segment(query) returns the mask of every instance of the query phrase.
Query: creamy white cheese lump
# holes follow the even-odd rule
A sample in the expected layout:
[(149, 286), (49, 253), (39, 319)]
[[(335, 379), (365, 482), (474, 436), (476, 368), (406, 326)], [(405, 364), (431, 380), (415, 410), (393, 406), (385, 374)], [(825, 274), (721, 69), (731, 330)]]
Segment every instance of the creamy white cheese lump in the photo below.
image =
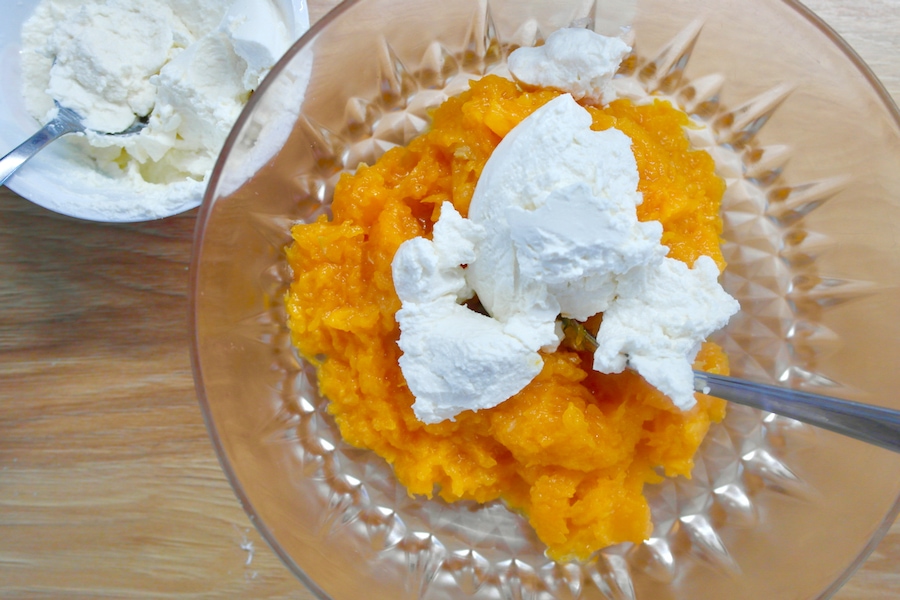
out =
[(602, 36), (590, 30), (581, 28), (563, 28), (555, 31), (548, 36), (543, 45), (535, 47), (522, 47), (510, 54), (508, 61), (508, 67), (514, 79), (526, 89), (542, 87), (568, 92), (577, 100), (582, 100), (595, 105), (605, 104), (615, 98), (615, 92), (610, 83), (621, 62), (631, 49), (625, 42), (618, 38)]
[(466, 279), (462, 265), (476, 261), (476, 246), (484, 240), (484, 229), (470, 220), (463, 219), (448, 201), (442, 205), (440, 218), (434, 226), (432, 240), (418, 237), (403, 243), (392, 261), (393, 279), (403, 307), (395, 314), (402, 332), (399, 342), (403, 354), (399, 360), (399, 365), (416, 399), (413, 408), (418, 419), (426, 423), (435, 423), (453, 417), (463, 411), (490, 408), (509, 398), (527, 385), (541, 370), (542, 360), (539, 354), (520, 340), (506, 332), (499, 321), (471, 310), (460, 303), (472, 297), (473, 292)]
[(603, 319), (597, 337), (598, 347), (594, 355), (593, 369), (603, 373), (618, 373), (629, 367), (637, 371), (645, 380), (668, 396), (681, 410), (688, 410), (695, 404), (692, 365), (703, 341), (711, 334), (724, 326), (739, 309), (738, 302), (725, 291), (718, 282), (719, 270), (715, 262), (708, 256), (700, 256), (691, 268), (679, 260), (668, 258), (637, 267), (618, 280), (615, 300), (603, 314)]
[[(41, 0), (31, 18), (23, 25), (21, 57), (25, 106), (42, 123), (55, 116), (54, 99), (83, 116), (87, 127), (98, 132), (64, 139), (74, 152), (91, 158), (98, 174), (121, 182), (126, 187), (141, 194), (149, 205), (177, 204), (192, 196), (199, 200), (208, 176), (227, 135), (250, 94), (294, 39), (281, 12), (270, 0)], [(123, 131), (139, 118), (147, 119), (147, 125), (139, 134), (119, 137), (102, 134)], [(126, 210), (111, 205), (109, 211)]]
[[(718, 267), (710, 257), (700, 257), (692, 268), (667, 256), (668, 248), (660, 243), (663, 228), (658, 221), (639, 222), (636, 209), (643, 199), (637, 188), (639, 177), (630, 139), (618, 130), (592, 131), (590, 114), (567, 92), (542, 106), (513, 129), (495, 149), (480, 176), (465, 220), (446, 202), (434, 229), (433, 239), (415, 238), (401, 245), (393, 261), (393, 279), (403, 306), (396, 316), (400, 326), (401, 370), (416, 400), (412, 409), (425, 424), (451, 419), (463, 411), (494, 407), (521, 390), (541, 371), (540, 351), (554, 351), (563, 339), (558, 316), (582, 320), (603, 312), (593, 368), (609, 374), (631, 367), (685, 411), (695, 405), (692, 366), (703, 339), (726, 324), (740, 306), (718, 285)], [(564, 29), (550, 36), (556, 44), (611, 45), (617, 53), (622, 42), (590, 32), (590, 42), (584, 42), (584, 30)], [(489, 316), (476, 313), (461, 303), (476, 294)], [(577, 91), (582, 89), (583, 77), (569, 77)], [(604, 82), (593, 83), (597, 89), (608, 89)], [(606, 68), (606, 81), (616, 71)], [(566, 90), (562, 79), (555, 87)]]
[(505, 325), (505, 329), (535, 349), (554, 350), (561, 340), (556, 321), (559, 315), (582, 320), (607, 308), (615, 293), (615, 277), (666, 252), (658, 243), (663, 230), (659, 222), (639, 223), (635, 208), (643, 200), (637, 191), (638, 173), (630, 138), (618, 130), (592, 131), (590, 114), (566, 93), (543, 106), (523, 121), (502, 140), (483, 169), (470, 204), (468, 218), (484, 227), (487, 233), (465, 275), (487, 312)]

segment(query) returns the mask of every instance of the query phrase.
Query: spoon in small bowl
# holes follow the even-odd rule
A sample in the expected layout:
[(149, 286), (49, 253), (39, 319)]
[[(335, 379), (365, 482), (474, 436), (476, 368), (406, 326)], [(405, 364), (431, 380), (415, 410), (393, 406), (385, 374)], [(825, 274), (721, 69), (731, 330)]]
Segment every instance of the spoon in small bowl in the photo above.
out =
[[(65, 107), (54, 101), (57, 108), (57, 115), (29, 138), (0, 159), (0, 187), (4, 184), (19, 168), (51, 142), (67, 134), (88, 131), (83, 122), (83, 118), (75, 111)], [(114, 133), (104, 133), (104, 135), (124, 136), (137, 133), (147, 125), (147, 118), (137, 118), (133, 124), (123, 131)]]
[[(787, 417), (900, 453), (900, 411), (835, 398), (823, 395), (744, 380), (733, 377), (713, 374), (694, 370), (694, 390), (729, 401)], [(593, 351), (597, 349), (597, 341), (580, 323), (571, 319), (561, 318), (566, 343), (571, 349)]]

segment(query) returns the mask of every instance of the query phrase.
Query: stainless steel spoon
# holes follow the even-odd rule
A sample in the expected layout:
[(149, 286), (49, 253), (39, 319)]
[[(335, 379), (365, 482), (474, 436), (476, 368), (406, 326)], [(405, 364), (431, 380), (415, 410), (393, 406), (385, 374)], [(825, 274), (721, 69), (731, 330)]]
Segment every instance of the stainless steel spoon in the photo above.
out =
[[(694, 390), (726, 400), (788, 417), (896, 452), (900, 453), (900, 411), (835, 398), (823, 395), (744, 380), (732, 377), (694, 371)], [(561, 318), (567, 345), (578, 350), (596, 350), (597, 340), (579, 323), (570, 319)]]
[[(88, 131), (83, 122), (82, 117), (72, 110), (56, 103), (57, 109), (57, 116), (50, 120), (32, 136), (0, 159), (0, 187), (25, 163), (51, 142), (67, 134)], [(105, 134), (119, 136), (130, 135), (138, 132), (146, 126), (146, 119), (138, 119), (128, 128), (120, 132)]]

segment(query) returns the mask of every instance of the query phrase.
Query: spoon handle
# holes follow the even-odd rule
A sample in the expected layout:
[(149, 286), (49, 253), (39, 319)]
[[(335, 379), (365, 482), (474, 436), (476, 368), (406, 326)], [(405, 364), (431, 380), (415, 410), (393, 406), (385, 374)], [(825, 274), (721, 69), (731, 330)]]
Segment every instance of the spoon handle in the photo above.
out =
[(84, 127), (76, 113), (68, 109), (60, 107), (57, 116), (49, 121), (33, 135), (0, 159), (0, 186), (4, 185), (11, 175), (17, 171), (21, 166), (51, 142), (66, 134), (83, 131)]
[(718, 375), (695, 371), (695, 389), (729, 401), (785, 416), (900, 453), (900, 411), (843, 400), (807, 392), (752, 382)]

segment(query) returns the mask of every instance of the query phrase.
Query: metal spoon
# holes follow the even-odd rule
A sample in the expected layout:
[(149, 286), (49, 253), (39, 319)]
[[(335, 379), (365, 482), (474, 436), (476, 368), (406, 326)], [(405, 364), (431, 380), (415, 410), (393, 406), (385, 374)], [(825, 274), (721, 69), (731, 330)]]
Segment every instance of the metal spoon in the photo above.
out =
[[(694, 389), (699, 392), (714, 396), (725, 400), (788, 417), (896, 452), (900, 453), (900, 411), (835, 398), (823, 395), (754, 382), (732, 377), (694, 371)], [(597, 341), (579, 322), (561, 317), (567, 344), (574, 349), (594, 351), (597, 347)]]
[[(55, 100), (58, 111), (56, 116), (48, 122), (32, 136), (0, 159), (0, 187), (26, 162), (51, 142), (67, 134), (88, 131), (83, 122), (83, 118), (71, 109), (62, 106)], [(130, 135), (138, 132), (146, 126), (147, 122), (146, 118), (139, 118), (129, 127), (121, 132), (105, 134), (119, 136)]]

